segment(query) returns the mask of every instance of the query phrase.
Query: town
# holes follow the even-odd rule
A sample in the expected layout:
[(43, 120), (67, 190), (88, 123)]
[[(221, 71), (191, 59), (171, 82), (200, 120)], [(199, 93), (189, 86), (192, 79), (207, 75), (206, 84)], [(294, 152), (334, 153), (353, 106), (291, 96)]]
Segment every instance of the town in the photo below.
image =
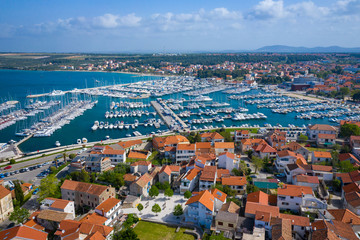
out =
[(277, 129), (260, 132), (255, 129), (220, 129), (212, 131), (197, 131), (125, 141), (109, 144), (96, 144), (79, 152), (64, 152), (52, 160), (33, 167), (19, 169), (18, 178), (44, 166), (48, 168), (37, 175), (38, 181), (1, 181), (1, 225), (13, 222), (17, 225), (0, 231), (0, 238), (5, 240), (7, 235), (23, 238), (28, 235), (35, 239), (99, 239), (112, 239), (116, 234), (130, 240), (135, 233), (138, 237), (153, 235), (154, 239), (167, 234), (183, 239), (256, 239), (325, 239), (357, 239), (359, 235), (360, 215), (359, 179), (360, 175), (360, 121), (341, 121), (338, 126), (319, 124), (310, 125), (291, 139), (286, 131)]

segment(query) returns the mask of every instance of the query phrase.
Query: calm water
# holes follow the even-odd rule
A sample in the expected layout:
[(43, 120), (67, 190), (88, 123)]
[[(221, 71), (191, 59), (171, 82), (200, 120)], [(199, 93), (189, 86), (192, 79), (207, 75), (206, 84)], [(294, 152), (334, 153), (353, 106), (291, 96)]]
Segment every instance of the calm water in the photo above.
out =
[[(156, 77), (143, 77), (129, 74), (109, 73), (87, 72), (59, 72), (25, 71), (0, 70), (0, 103), (9, 100), (19, 100), (23, 106), (26, 101), (26, 95), (44, 93), (56, 90), (70, 90), (76, 88), (81, 88), (133, 82), (146, 80), (159, 79)], [(53, 147), (57, 139), (62, 145), (75, 144), (77, 139), (85, 137), (90, 141), (97, 141), (104, 140), (106, 136), (113, 138), (125, 137), (127, 133), (131, 134), (135, 131), (139, 131), (143, 134), (148, 134), (159, 129), (152, 127), (148, 127), (140, 126), (136, 129), (122, 130), (116, 129), (91, 131), (91, 127), (95, 120), (113, 123), (118, 120), (127, 123), (133, 123), (136, 118), (141, 123), (149, 117), (143, 114), (141, 118), (130, 117), (106, 119), (104, 115), (109, 109), (111, 101), (128, 101), (125, 99), (111, 99), (107, 97), (97, 97), (99, 103), (92, 109), (86, 111), (83, 115), (78, 117), (69, 124), (58, 130), (51, 137), (37, 138), (32, 138), (19, 146), (25, 152), (34, 151)], [(233, 121), (230, 118), (220, 123), (215, 122), (206, 124), (208, 125), (219, 126), (223, 124), (230, 126), (234, 125), (239, 126), (243, 124), (255, 125), (256, 124), (263, 126), (266, 122), (274, 125), (279, 124), (286, 126), (290, 123), (299, 126), (306, 124), (322, 123), (331, 124), (327, 119), (300, 120), (294, 118), (297, 113), (290, 113), (286, 115), (272, 113), (270, 109), (262, 108), (257, 110), (256, 105), (243, 105), (239, 100), (227, 100), (228, 95), (220, 92), (208, 94), (214, 101), (230, 103), (232, 107), (236, 108), (240, 106), (248, 108), (250, 113), (263, 112), (269, 118), (261, 120)], [(12, 139), (17, 140), (21, 139), (14, 135), (16, 131), (28, 126), (40, 116), (37, 116), (24, 121), (21, 121), (1, 131), (0, 132), (0, 142), (6, 142)], [(179, 98), (183, 97), (189, 99), (187, 96), (180, 94), (165, 96), (162, 98)], [(140, 100), (127, 100), (130, 101), (142, 101), (148, 103), (156, 98), (151, 98)], [(141, 110), (155, 111), (152, 107)], [(199, 118), (201, 117), (196, 115), (186, 119)], [(243, 94), (256, 93), (257, 89), (252, 91)], [(168, 128), (162, 125), (160, 130)], [(203, 115), (204, 119), (210, 116)], [(196, 108), (193, 112), (199, 112)], [(201, 127), (198, 123), (195, 127)]]

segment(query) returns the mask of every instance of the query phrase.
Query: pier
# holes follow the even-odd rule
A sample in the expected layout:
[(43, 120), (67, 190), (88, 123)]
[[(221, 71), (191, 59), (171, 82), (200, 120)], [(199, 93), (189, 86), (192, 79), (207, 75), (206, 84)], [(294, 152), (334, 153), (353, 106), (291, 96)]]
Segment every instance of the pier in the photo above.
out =
[[(181, 120), (166, 104), (162, 99), (158, 99), (158, 101), (151, 101), (151, 103), (154, 108), (166, 124), (169, 128), (171, 130), (189, 130), (189, 128), (184, 121)], [(178, 122), (178, 126), (177, 124)]]

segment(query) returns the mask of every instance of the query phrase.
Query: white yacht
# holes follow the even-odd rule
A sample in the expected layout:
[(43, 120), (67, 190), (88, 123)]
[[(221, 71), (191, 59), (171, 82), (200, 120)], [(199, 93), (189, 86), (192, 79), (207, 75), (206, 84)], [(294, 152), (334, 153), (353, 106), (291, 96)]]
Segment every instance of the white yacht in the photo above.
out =
[(62, 146), (61, 145), (59, 141), (56, 141), (55, 144), (55, 146), (60, 147), (58, 146)]

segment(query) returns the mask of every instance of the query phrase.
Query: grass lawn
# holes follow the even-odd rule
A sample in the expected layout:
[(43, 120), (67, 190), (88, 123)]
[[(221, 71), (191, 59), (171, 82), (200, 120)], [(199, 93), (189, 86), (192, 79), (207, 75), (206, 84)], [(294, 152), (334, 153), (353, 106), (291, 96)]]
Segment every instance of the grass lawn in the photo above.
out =
[(153, 223), (142, 221), (140, 221), (134, 229), (135, 232), (140, 240), (194, 240), (193, 236), (188, 234), (184, 234), (185, 229), (182, 227), (178, 233), (175, 232), (177, 228), (170, 227), (160, 224)]

